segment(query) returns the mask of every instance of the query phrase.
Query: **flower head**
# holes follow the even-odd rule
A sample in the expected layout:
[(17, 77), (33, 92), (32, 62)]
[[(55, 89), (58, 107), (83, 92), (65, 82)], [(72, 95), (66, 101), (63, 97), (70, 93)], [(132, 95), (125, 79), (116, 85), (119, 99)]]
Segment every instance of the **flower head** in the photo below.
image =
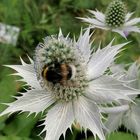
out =
[(138, 92), (124, 85), (124, 83), (116, 79), (110, 75), (104, 75), (105, 72), (114, 60), (116, 55), (120, 52), (120, 49), (128, 43), (113, 46), (112, 43), (113, 41), (106, 47), (102, 49), (99, 48), (95, 53), (91, 48), (90, 35), (90, 29), (87, 29), (84, 34), (81, 32), (79, 39), (76, 41), (71, 40), (68, 36), (64, 37), (60, 29), (59, 36), (49, 36), (44, 39), (44, 43), (40, 43), (37, 47), (35, 51), (35, 58), (33, 62), (31, 59), (31, 64), (26, 64), (21, 58), (22, 65), (12, 65), (7, 67), (14, 68), (27, 84), (32, 88), (25, 93), (20, 93), (23, 95), (19, 97), (18, 96), (16, 101), (7, 104), (8, 108), (0, 114), (1, 115), (18, 111), (27, 111), (30, 113), (36, 113), (43, 112), (46, 108), (48, 112), (43, 124), (45, 125), (44, 130), (42, 131), (46, 131), (46, 135), (45, 140), (58, 140), (61, 134), (65, 135), (66, 130), (71, 127), (72, 123), (78, 122), (84, 130), (90, 129), (94, 136), (98, 136), (100, 140), (105, 140), (104, 134), (103, 132), (104, 126), (101, 120), (102, 116), (100, 112), (99, 104), (105, 103), (109, 103), (113, 101), (118, 101), (119, 99), (130, 100), (129, 95), (133, 95), (138, 94)]
[(114, 0), (116, 1), (111, 2), (107, 8), (105, 17), (105, 21), (107, 25), (108, 26), (112, 28), (121, 27), (125, 22), (126, 10), (125, 6), (122, 1), (118, 0)]
[(83, 21), (88, 23), (91, 24), (91, 28), (98, 28), (106, 30), (110, 30), (118, 33), (125, 38), (126, 38), (131, 31), (140, 33), (140, 29), (135, 25), (140, 22), (140, 18), (138, 18), (130, 19), (133, 14), (134, 13), (128, 13), (126, 12), (126, 8), (124, 4), (121, 0), (115, 0), (111, 2), (107, 8), (107, 9), (104, 15), (102, 12), (89, 10), (89, 12), (95, 17), (91, 18), (90, 17), (84, 18), (78, 18), (80, 19), (84, 20)]
[(77, 53), (78, 49), (76, 48), (71, 40), (67, 38), (65, 39), (60, 33), (58, 39), (56, 36), (46, 37), (45, 40), (44, 44), (41, 43), (37, 46), (35, 56), (35, 68), (38, 79), (42, 87), (53, 94), (54, 94), (55, 98), (59, 100), (69, 101), (81, 95), (85, 92), (85, 88), (87, 87), (86, 68), (84, 58), (79, 54), (81, 53)]

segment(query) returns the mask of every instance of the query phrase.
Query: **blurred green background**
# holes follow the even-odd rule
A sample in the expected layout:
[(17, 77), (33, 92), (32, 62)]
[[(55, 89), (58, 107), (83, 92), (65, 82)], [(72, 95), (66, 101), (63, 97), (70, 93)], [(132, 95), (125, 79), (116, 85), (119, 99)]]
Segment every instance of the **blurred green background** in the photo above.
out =
[[(83, 17), (88, 15), (87, 9), (97, 9), (104, 12), (110, 0), (0, 0), (0, 22), (6, 24), (16, 26), (20, 28), (20, 32), (16, 46), (8, 45), (0, 42), (0, 103), (6, 102), (10, 102), (15, 99), (11, 98), (11, 96), (16, 95), (20, 91), (25, 91), (22, 87), (22, 83), (15, 81), (19, 78), (12, 76), (8, 76), (15, 71), (10, 69), (3, 66), (3, 65), (8, 64), (20, 64), (19, 55), (28, 63), (27, 53), (30, 57), (34, 57), (34, 50), (38, 43), (42, 41), (45, 36), (58, 33), (60, 26), (65, 36), (70, 32), (71, 32), (70, 36), (73, 37), (74, 33), (77, 39), (82, 26), (84, 29), (87, 25), (81, 22), (74, 17)], [(41, 123), (41, 116), (34, 117), (34, 115), (29, 116), (28, 119), (26, 113), (19, 114), (15, 113), (10, 116), (5, 116), (0, 118), (0, 140), (41, 140), (41, 137), (37, 135), (41, 132), (43, 127), (38, 127)], [(117, 61), (117, 63), (130, 63), (136, 60), (140, 60), (140, 34), (135, 33), (131, 33), (128, 37), (128, 41), (133, 41), (126, 46), (126, 50), (122, 52), (120, 56)], [(115, 44), (126, 42), (127, 41), (115, 33), (106, 32), (101, 30), (97, 29), (93, 35), (93, 38), (95, 38), (94, 47), (97, 47), (101, 40), (102, 44), (102, 47), (104, 47), (115, 37), (114, 45)], [(107, 137), (107, 140), (135, 140), (137, 139), (135, 135), (131, 134), (122, 127), (121, 126), (119, 131)], [(134, 16), (140, 16), (140, 0), (128, 0), (123, 2), (125, 2), (128, 10), (132, 12), (135, 12)], [(67, 140), (84, 140), (85, 135), (75, 128), (73, 128), (73, 136), (68, 129), (66, 139)], [(94, 140), (91, 133), (89, 131), (87, 140)], [(0, 104), (0, 111), (5, 110), (6, 106)], [(63, 140), (63, 136), (59, 139)]]

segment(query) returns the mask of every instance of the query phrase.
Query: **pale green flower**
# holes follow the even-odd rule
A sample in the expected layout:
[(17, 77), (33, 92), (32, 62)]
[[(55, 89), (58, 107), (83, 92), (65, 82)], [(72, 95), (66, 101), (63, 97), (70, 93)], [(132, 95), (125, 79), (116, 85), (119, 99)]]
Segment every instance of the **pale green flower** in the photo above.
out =
[[(112, 43), (113, 41), (103, 49), (98, 48), (98, 49), (95, 53), (91, 48), (91, 44), (90, 39), (89, 28), (83, 35), (81, 31), (80, 38), (76, 41), (71, 40), (68, 36), (64, 37), (60, 29), (59, 36), (49, 36), (44, 39), (44, 43), (40, 43), (37, 47), (35, 51), (35, 58), (33, 62), (31, 59), (31, 64), (26, 64), (21, 58), (22, 65), (9, 65), (7, 66), (17, 71), (17, 75), (21, 76), (26, 83), (32, 88), (25, 93), (19, 93), (23, 96), (18, 96), (16, 101), (7, 104), (8, 108), (1, 113), (1, 116), (6, 114), (15, 112), (19, 111), (23, 112), (36, 113), (42, 112), (46, 109), (48, 109), (43, 125), (45, 126), (43, 131), (46, 131), (46, 135), (45, 140), (58, 140), (62, 133), (65, 137), (66, 130), (71, 127), (74, 122), (78, 122), (84, 130), (90, 129), (94, 136), (98, 136), (100, 140), (106, 140), (103, 132), (104, 126), (101, 120), (102, 116), (100, 112), (99, 104), (106, 103), (116, 102), (122, 99), (126, 100), (130, 100), (129, 95), (133, 95), (138, 94), (138, 92), (124, 85), (124, 82), (117, 80), (113, 76), (109, 75), (104, 75), (105, 72), (114, 60), (116, 55), (120, 52), (120, 49), (128, 43), (113, 46)], [(48, 75), (47, 74), (47, 79), (43, 76), (45, 72), (47, 66), (50, 68), (56, 68), (58, 71), (58, 73), (53, 72), (53, 74), (57, 75), (59, 78), (54, 77), (53, 82), (51, 78), (54, 76), (54, 75)], [(62, 74), (59, 67), (63, 64), (72, 70), (67, 73), (63, 73), (64, 82), (60, 80), (62, 80)], [(71, 74), (68, 80), (66, 75)]]
[(135, 25), (140, 22), (140, 18), (136, 18), (130, 19), (133, 14), (134, 13), (126, 13), (126, 9), (124, 3), (120, 0), (115, 0), (111, 2), (107, 8), (106, 12), (104, 13), (98, 11), (89, 10), (89, 12), (95, 17), (80, 18), (78, 19), (83, 19), (81, 20), (90, 24), (91, 28), (99, 28), (105, 30), (111, 30), (112, 32), (116, 32), (118, 33), (125, 38), (127, 37), (130, 32), (136, 32), (140, 33), (140, 28)]

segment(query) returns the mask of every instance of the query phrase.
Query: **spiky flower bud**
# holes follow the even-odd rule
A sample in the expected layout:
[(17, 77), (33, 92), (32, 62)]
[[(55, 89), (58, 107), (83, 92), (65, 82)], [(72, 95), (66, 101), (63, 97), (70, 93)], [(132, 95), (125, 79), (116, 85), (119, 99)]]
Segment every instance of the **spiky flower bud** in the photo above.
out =
[(115, 28), (120, 27), (124, 24), (125, 20), (126, 13), (126, 9), (124, 3), (120, 0), (113, 0), (115, 1), (111, 2), (107, 8), (106, 13), (106, 18), (105, 18), (107, 26), (112, 27), (110, 28)]

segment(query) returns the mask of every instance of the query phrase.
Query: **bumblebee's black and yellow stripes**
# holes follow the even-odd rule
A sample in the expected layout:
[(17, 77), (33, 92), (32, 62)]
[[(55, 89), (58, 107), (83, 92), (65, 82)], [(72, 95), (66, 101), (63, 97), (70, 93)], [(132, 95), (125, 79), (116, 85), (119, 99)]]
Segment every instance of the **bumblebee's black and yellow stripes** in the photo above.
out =
[(53, 65), (55, 66), (44, 66), (42, 73), (42, 77), (46, 79), (46, 80), (55, 84), (57, 83), (64, 84), (65, 84), (66, 81), (70, 79), (71, 79), (72, 75), (72, 68), (67, 64), (61, 64), (57, 63), (55, 64)]

